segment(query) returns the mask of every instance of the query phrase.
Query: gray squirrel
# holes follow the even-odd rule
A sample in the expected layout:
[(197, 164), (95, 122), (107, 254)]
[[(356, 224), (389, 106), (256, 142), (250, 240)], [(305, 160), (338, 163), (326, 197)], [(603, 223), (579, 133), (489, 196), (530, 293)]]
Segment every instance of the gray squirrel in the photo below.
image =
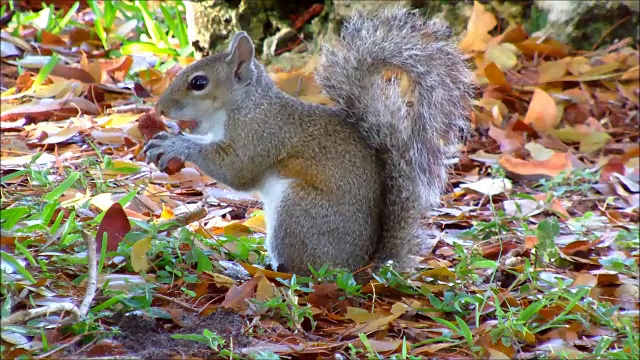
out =
[(471, 71), (449, 36), (448, 26), (437, 20), (426, 20), (414, 10), (396, 7), (367, 11), (356, 11), (344, 25), (337, 44), (324, 45), (315, 78), (336, 106), (307, 103), (286, 94), (278, 89), (261, 64), (254, 59), (254, 43), (244, 31), (236, 33), (230, 43), (228, 51), (203, 58), (184, 69), (161, 96), (155, 112), (170, 119), (191, 121), (191, 133), (172, 134), (161, 132), (148, 141), (144, 149), (148, 161), (163, 171), (172, 157), (191, 162), (217, 181), (239, 191), (258, 191), (263, 201), (267, 228), (266, 246), (276, 270), (309, 275), (309, 265), (319, 270), (324, 264), (354, 270), (372, 264), (382, 264), (390, 260), (402, 266), (418, 247), (424, 235), (420, 221), (423, 214), (438, 203), (446, 183), (450, 159), (457, 156), (457, 146), (468, 130), (473, 88)]

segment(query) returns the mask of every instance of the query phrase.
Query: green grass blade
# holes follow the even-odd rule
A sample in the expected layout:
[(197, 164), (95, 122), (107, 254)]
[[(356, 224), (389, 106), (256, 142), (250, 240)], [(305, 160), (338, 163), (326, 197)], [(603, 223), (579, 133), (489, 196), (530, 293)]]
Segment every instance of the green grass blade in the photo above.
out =
[(58, 33), (64, 29), (64, 28), (69, 22), (78, 9), (80, 4), (77, 0), (69, 9), (69, 10), (63, 18), (59, 20), (54, 29), (56, 31), (53, 33)]
[(157, 23), (153, 19), (147, 8), (138, 0), (136, 0), (136, 5), (141, 12), (145, 26), (149, 35), (154, 43), (157, 44), (161, 41), (168, 47), (170, 46), (167, 36), (163, 31), (161, 31)]
[(22, 176), (28, 173), (30, 171), (26, 169), (22, 170), (20, 170), (2, 177), (1, 179), (0, 177), (0, 183), (4, 183), (8, 181), (17, 177)]
[(78, 172), (73, 173), (64, 181), (53, 190), (44, 196), (43, 199), (46, 201), (51, 202), (57, 199), (69, 188), (77, 181), (80, 175)]
[(107, 36), (106, 32), (103, 26), (104, 16), (100, 10), (96, 0), (87, 0), (88, 4), (94, 13), (95, 15), (95, 20), (94, 24), (96, 33), (100, 40), (105, 50), (108, 49)]
[(33, 277), (15, 258), (9, 254), (3, 251), (0, 251), (0, 256), (3, 261), (5, 261), (21, 275), (26, 279), (32, 283), (36, 283), (36, 281)]
[(53, 53), (49, 61), (41, 68), (32, 85), (29, 91), (35, 91), (39, 85), (40, 86), (53, 70), (60, 60), (60, 55)]
[(128, 55), (144, 53), (149, 53), (159, 55), (164, 55), (177, 56), (178, 54), (177, 50), (166, 48), (161, 48), (151, 43), (137, 42), (133, 42), (125, 45), (121, 47), (121, 53), (124, 55)]
[[(104, 4), (104, 27), (110, 29), (112, 26), (116, 16), (117, 9), (113, 1), (105, 1)], [(120, 3), (120, 0), (119, 2), (116, 3)]]

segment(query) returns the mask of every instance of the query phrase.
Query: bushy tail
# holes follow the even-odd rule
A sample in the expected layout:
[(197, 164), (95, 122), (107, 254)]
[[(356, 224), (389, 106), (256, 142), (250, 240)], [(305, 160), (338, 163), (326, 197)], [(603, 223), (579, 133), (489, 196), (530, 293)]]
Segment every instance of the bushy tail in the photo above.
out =
[[(355, 12), (343, 27), (340, 39), (336, 44), (324, 47), (316, 78), (329, 97), (340, 106), (352, 112), (363, 134), (382, 156), (385, 166), (387, 212), (383, 214), (383, 233), (378, 246), (376, 261), (394, 260), (401, 262), (421, 239), (420, 220), (423, 213), (439, 203), (441, 194), (447, 182), (448, 169), (451, 158), (457, 156), (457, 146), (468, 128), (468, 119), (471, 110), (472, 76), (468, 66), (454, 44), (448, 40), (450, 33), (446, 25), (436, 20), (425, 20), (415, 11), (394, 7), (371, 12)], [(387, 76), (399, 73), (409, 79), (407, 83), (401, 76)]]

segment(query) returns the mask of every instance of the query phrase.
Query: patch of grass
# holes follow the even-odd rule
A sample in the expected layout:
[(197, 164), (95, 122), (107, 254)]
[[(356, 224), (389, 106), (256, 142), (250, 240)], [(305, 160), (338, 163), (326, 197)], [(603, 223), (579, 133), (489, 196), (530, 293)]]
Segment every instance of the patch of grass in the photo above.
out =
[(570, 193), (574, 193), (580, 195), (587, 195), (592, 186), (598, 181), (599, 173), (588, 169), (573, 169), (569, 172), (565, 171), (553, 178), (549, 179), (541, 179), (538, 184), (538, 187), (543, 191), (547, 193), (553, 193), (556, 197)]

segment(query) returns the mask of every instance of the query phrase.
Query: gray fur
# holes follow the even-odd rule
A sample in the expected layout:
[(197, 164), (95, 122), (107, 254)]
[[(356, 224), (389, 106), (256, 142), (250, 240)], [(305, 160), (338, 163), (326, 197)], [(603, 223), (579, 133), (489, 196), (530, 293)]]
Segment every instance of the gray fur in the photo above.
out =
[[(444, 147), (457, 142), (458, 128), (464, 130), (469, 109), (469, 85), (471, 74), (452, 44), (445, 41), (446, 27), (434, 21), (426, 22), (414, 13), (398, 9), (374, 14), (357, 13), (345, 24), (341, 42), (334, 48), (326, 48), (317, 75), (319, 82), (340, 107), (336, 108), (306, 103), (285, 94), (277, 88), (262, 66), (254, 60), (250, 60), (249, 72), (236, 76), (237, 62), (233, 52), (245, 35), (236, 35), (227, 53), (210, 56), (191, 65), (178, 75), (156, 104), (156, 111), (176, 120), (194, 120), (198, 123), (193, 135), (161, 133), (148, 142), (144, 150), (149, 161), (164, 169), (171, 158), (179, 158), (193, 163), (212, 178), (238, 190), (261, 190), (274, 176), (292, 181), (278, 207), (266, 210), (268, 231), (267, 247), (278, 268), (300, 274), (307, 274), (309, 263), (318, 269), (325, 263), (354, 270), (374, 262), (390, 260), (402, 262), (420, 236), (420, 216), (427, 208), (436, 204), (447, 179), (446, 159), (452, 155)], [(407, 107), (394, 82), (384, 83), (378, 75), (386, 65), (406, 70), (416, 85), (414, 107)], [(189, 77), (196, 73), (206, 75), (211, 83), (205, 90), (193, 91), (187, 86)], [(220, 126), (220, 113), (226, 114), (223, 131), (216, 136), (209, 136)]]
[[(417, 12), (399, 8), (387, 8), (373, 13), (362, 11), (355, 12), (343, 28), (339, 43), (333, 46), (324, 46), (316, 78), (331, 99), (354, 114), (353, 118), (369, 142), (383, 155), (387, 177), (385, 189), (387, 193), (382, 237), (376, 258), (380, 261), (389, 259), (401, 261), (420, 239), (420, 214), (437, 205), (447, 182), (447, 159), (457, 155), (456, 146), (468, 129), (472, 91), (472, 74), (455, 45), (447, 39), (451, 35), (446, 25), (437, 20), (425, 20)], [(385, 83), (380, 74), (385, 67), (403, 70), (415, 85), (414, 104), (410, 109), (400, 94), (396, 83)]]

